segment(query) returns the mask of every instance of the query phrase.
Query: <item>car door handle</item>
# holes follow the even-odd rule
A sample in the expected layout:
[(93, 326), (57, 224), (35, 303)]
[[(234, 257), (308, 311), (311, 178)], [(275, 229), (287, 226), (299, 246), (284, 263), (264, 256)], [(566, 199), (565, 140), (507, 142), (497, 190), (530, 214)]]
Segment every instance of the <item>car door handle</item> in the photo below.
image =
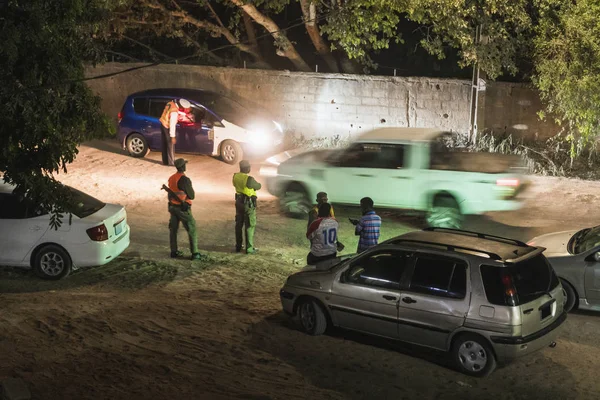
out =
[(409, 179), (408, 177), (402, 176), (396, 176), (393, 178), (398, 179)]
[(354, 176), (363, 177), (372, 177), (375, 175), (365, 174), (354, 174)]
[(383, 298), (387, 300), (394, 301), (398, 300), (397, 299), (397, 297), (389, 295), (383, 295)]
[(404, 302), (408, 304), (414, 303), (418, 302), (417, 301), (409, 297), (405, 297), (401, 300)]
[(42, 229), (40, 226), (35, 226), (28, 228), (33, 231), (38, 231)]

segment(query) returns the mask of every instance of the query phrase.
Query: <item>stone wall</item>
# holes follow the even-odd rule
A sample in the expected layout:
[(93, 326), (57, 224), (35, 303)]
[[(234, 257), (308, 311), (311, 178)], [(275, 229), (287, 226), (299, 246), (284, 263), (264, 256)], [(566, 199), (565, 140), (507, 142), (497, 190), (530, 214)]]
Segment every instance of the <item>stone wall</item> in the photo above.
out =
[[(195, 88), (216, 91), (250, 106), (259, 106), (269, 111), (289, 132), (307, 137), (329, 137), (337, 135), (346, 138), (376, 127), (392, 126), (413, 127), (436, 127), (466, 134), (469, 128), (470, 81), (432, 78), (372, 76), (241, 69), (182, 65), (159, 65), (104, 79), (88, 81), (91, 88), (103, 98), (103, 111), (115, 118), (128, 94), (146, 89), (165, 87)], [(488, 86), (487, 92), (482, 92), (480, 104), (487, 104), (481, 110), (479, 130), (483, 130), (481, 120), (489, 118), (494, 127), (529, 135), (541, 128), (536, 116), (539, 100), (536, 93), (529, 89), (509, 84), (499, 83)], [(133, 64), (110, 63), (86, 71), (89, 77), (115, 72), (139, 65)], [(513, 129), (514, 125), (527, 125), (527, 129)]]

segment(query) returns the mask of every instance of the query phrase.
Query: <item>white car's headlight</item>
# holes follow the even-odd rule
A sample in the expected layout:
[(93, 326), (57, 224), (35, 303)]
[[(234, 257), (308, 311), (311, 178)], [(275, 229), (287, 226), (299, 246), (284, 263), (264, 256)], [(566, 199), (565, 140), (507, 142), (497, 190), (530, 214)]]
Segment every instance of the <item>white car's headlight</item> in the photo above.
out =
[(257, 131), (249, 131), (249, 140), (252, 144), (253, 145), (259, 148), (262, 148), (268, 146), (271, 141), (271, 137), (263, 131), (259, 130), (255, 130)]

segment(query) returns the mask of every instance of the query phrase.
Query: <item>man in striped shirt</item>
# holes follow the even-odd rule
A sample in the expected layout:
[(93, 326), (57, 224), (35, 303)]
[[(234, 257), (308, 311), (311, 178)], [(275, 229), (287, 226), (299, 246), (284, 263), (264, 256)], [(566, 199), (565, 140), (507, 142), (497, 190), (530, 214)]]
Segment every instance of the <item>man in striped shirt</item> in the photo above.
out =
[(355, 226), (355, 233), (359, 238), (357, 253), (360, 253), (378, 244), (378, 240), (380, 235), (381, 219), (374, 211), (374, 201), (369, 197), (363, 197), (360, 202), (363, 215), (360, 220), (350, 220)]

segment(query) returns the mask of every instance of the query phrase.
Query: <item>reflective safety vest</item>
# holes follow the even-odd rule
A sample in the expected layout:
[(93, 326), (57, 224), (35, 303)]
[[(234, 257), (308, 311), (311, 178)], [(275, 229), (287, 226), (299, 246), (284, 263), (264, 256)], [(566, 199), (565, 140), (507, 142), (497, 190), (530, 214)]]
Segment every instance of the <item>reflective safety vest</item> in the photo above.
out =
[(168, 183), (168, 188), (172, 191), (177, 195), (178, 199), (175, 199), (171, 196), (169, 196), (169, 203), (176, 205), (180, 205), (184, 201), (191, 205), (192, 204), (192, 200), (188, 198), (185, 192), (178, 188), (178, 183), (181, 178), (184, 174), (180, 172), (177, 172), (169, 178)]
[(248, 174), (240, 172), (233, 174), (233, 186), (235, 187), (236, 193), (245, 195), (249, 197), (256, 196), (256, 190), (246, 187), (249, 176)]
[[(330, 217), (335, 218), (334, 211), (333, 205), (332, 207), (331, 205), (330, 213)], [(319, 206), (317, 205), (315, 205), (313, 209), (314, 213), (318, 216), (318, 210)]]
[(161, 124), (166, 128), (169, 129), (170, 125), (170, 117), (171, 113), (176, 112), (174, 113), (179, 113), (179, 108), (175, 102), (176, 101), (170, 101), (165, 107), (161, 116), (160, 119)]

